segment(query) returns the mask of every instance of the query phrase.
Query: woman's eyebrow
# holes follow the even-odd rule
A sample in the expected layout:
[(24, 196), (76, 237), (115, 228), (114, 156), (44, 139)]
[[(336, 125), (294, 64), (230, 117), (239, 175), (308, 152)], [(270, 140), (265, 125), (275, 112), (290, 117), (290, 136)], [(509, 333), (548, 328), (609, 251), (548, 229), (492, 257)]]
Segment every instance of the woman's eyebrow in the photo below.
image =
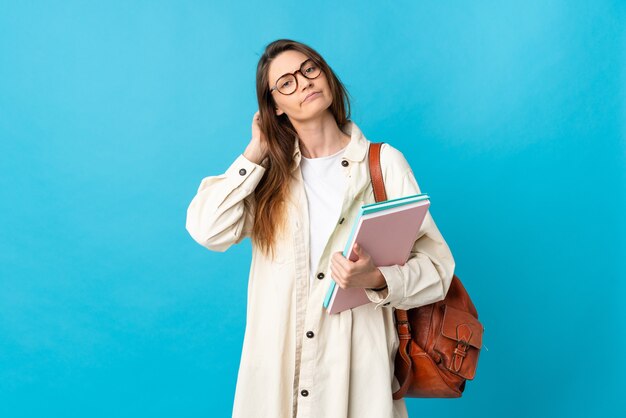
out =
[[(293, 74), (293, 72), (297, 71), (298, 70), (294, 70), (294, 71), (290, 73), (288, 72), (283, 74), (277, 78), (277, 80), (284, 76), (284, 75)], [(308, 58), (301, 63), (300, 64), (297, 69), (300, 69), (305, 62), (309, 60), (309, 58)]]

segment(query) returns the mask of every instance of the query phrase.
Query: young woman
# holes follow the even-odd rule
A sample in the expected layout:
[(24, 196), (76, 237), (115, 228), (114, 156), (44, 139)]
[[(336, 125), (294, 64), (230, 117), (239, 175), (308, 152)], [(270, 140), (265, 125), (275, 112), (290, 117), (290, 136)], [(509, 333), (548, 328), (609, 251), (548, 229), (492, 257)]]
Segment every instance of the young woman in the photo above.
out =
[[(369, 142), (354, 122), (349, 119), (350, 108), (346, 90), (324, 59), (308, 45), (283, 39), (268, 44), (258, 63), (256, 81), (259, 110), (252, 119), (252, 137), (244, 152), (236, 158), (224, 174), (204, 177), (187, 211), (186, 228), (195, 241), (212, 251), (224, 251), (250, 235), (253, 249), (248, 284), (247, 320), (233, 408), (233, 417), (367, 418), (408, 417), (404, 400), (392, 400), (392, 392), (400, 387), (394, 376), (394, 362), (398, 341), (393, 316), (393, 308), (407, 309), (443, 300), (452, 280), (455, 264), (450, 251), (429, 213), (425, 220), (408, 262), (403, 265), (375, 267), (366, 251), (357, 248), (359, 259), (352, 263), (341, 254), (360, 206), (375, 201), (369, 175), (367, 155)], [(385, 143), (381, 150), (381, 161), (388, 199), (419, 193), (419, 188), (410, 166), (401, 152)], [(332, 279), (342, 288), (363, 287), (371, 303), (330, 316), (323, 307), (323, 301)]]

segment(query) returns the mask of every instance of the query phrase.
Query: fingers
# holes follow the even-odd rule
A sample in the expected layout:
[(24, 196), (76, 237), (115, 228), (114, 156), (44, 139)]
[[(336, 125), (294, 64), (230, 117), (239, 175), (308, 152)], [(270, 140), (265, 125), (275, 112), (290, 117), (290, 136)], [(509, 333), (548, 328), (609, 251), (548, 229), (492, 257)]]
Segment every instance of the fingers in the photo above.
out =
[(344, 289), (348, 287), (348, 283), (346, 280), (349, 274), (350, 270), (350, 266), (344, 264), (350, 262), (344, 258), (341, 252), (335, 252), (331, 258), (330, 268), (331, 270), (331, 276), (340, 287)]
[(337, 264), (332, 262), (330, 267), (331, 271), (331, 276), (339, 286), (343, 289), (345, 289), (351, 286), (351, 280), (348, 273), (344, 270)]
[(364, 250), (362, 246), (361, 246), (357, 243), (355, 243), (353, 247), (354, 251), (357, 255), (359, 257), (357, 261), (366, 260), (366, 262), (369, 257), (370, 259), (369, 253), (368, 253)]
[(344, 257), (342, 252), (336, 252), (332, 255), (331, 259), (331, 263), (333, 261), (342, 267), (342, 271), (346, 271), (350, 266), (351, 261), (350, 261)]
[(331, 259), (331, 267), (334, 265), (337, 271), (341, 274), (345, 276), (349, 271), (350, 266), (344, 263), (349, 262), (344, 258), (343, 257), (340, 252), (336, 253), (335, 253)]
[(335, 263), (331, 263), (330, 270), (331, 268), (331, 277), (341, 288), (345, 288), (345, 286), (343, 282), (343, 276), (339, 273), (337, 268), (335, 265)]

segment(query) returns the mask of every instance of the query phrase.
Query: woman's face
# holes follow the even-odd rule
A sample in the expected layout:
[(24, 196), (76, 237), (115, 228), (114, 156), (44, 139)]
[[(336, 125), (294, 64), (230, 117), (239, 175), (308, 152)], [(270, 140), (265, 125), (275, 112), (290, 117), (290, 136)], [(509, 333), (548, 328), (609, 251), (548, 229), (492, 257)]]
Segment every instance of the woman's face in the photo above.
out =
[[(306, 120), (327, 110), (332, 102), (332, 96), (326, 76), (322, 70), (319, 76), (314, 79), (308, 79), (299, 72), (295, 74), (297, 81), (297, 86), (296, 91), (289, 95), (285, 95), (276, 90), (271, 93), (274, 99), (276, 106), (276, 114), (279, 115), (286, 113), (290, 120)], [(292, 73), (300, 68), (303, 62), (310, 58), (301, 52), (292, 50), (281, 52), (270, 64), (268, 76), (270, 89), (274, 87), (278, 79), (285, 74)], [(309, 94), (315, 92), (319, 93), (306, 99)]]

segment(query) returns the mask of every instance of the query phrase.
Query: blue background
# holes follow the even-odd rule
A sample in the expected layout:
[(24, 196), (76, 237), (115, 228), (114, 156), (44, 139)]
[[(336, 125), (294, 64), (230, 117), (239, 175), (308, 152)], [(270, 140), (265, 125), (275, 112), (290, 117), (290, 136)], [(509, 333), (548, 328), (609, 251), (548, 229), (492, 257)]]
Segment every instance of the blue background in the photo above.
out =
[(220, 6), (206, 2), (163, 1), (53, 2), (0, 2), (0, 417), (185, 417), (230, 416), (244, 328), (250, 240), (223, 253), (211, 253), (193, 241), (185, 229), (186, 209), (203, 177), (222, 173), (249, 143), (251, 117), (256, 110), (255, 67), (266, 43), (285, 37), (308, 43), (326, 58), (353, 96), (353, 119), (371, 141), (387, 141), (405, 153), (423, 190), (433, 197), (432, 214), (456, 257), (458, 273), (475, 302), (486, 330), (477, 375), (459, 400), (407, 399), (411, 416), (463, 417), (569, 417), (616, 416), (626, 408), (623, 392), (626, 341), (624, 296), (626, 181), (626, 1), (427, 1), (335, 2), (319, 0), (312, 4), (293, 2), (243, 2)]

